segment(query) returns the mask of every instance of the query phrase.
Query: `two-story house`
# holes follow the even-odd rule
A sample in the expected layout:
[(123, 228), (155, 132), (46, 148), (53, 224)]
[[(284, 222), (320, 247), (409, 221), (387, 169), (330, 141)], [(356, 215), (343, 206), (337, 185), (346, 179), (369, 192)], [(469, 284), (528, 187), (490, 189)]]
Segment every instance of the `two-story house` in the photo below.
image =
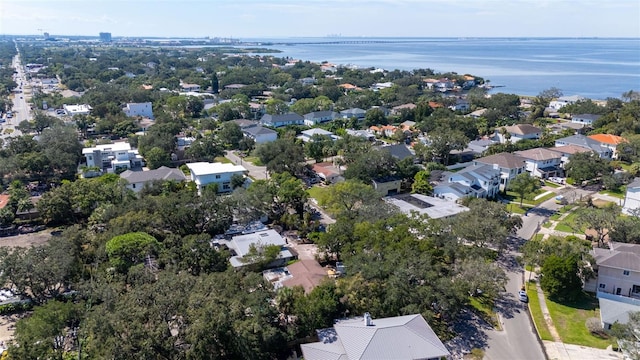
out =
[(501, 191), (505, 191), (508, 187), (511, 181), (517, 176), (526, 170), (526, 163), (524, 158), (516, 154), (508, 153), (503, 152), (503, 153), (496, 154), (484, 157), (474, 160), (473, 165), (478, 165), (483, 164), (497, 167), (500, 172), (500, 183), (499, 187)]
[(276, 131), (262, 126), (253, 126), (249, 127), (241, 128), (241, 129), (245, 137), (249, 137), (249, 138), (253, 139), (256, 144), (261, 144), (274, 141), (276, 140), (278, 135)]
[(622, 213), (636, 216), (640, 215), (640, 178), (636, 178), (626, 186), (626, 191)]
[(628, 297), (632, 297), (640, 299), (640, 245), (614, 242), (609, 242), (609, 248), (595, 248), (590, 252), (596, 263), (591, 265), (596, 274), (596, 277), (585, 282), (584, 287), (585, 291), (608, 293)]
[(146, 102), (144, 103), (127, 103), (123, 110), (127, 117), (134, 117), (138, 116), (145, 117), (152, 119), (154, 118), (152, 107), (152, 102)]
[(114, 172), (121, 169), (141, 168), (144, 164), (143, 158), (138, 153), (138, 149), (132, 149), (130, 144), (125, 142), (119, 142), (111, 144), (102, 144), (89, 148), (84, 148), (82, 151), (87, 167), (98, 167), (101, 171)]
[(587, 152), (591, 152), (590, 149), (575, 145), (566, 145), (564, 146), (559, 146), (548, 148), (550, 150), (556, 152), (561, 155), (560, 166), (564, 170), (566, 165), (569, 161), (570, 156), (578, 153)]
[(304, 125), (304, 118), (296, 113), (291, 112), (284, 114), (264, 114), (260, 120), (261, 125), (277, 128), (291, 125)]
[(557, 99), (550, 102), (549, 107), (552, 109), (556, 110), (556, 111), (561, 109), (565, 106), (576, 103), (577, 102), (585, 100), (585, 98), (581, 96), (577, 95), (573, 95), (571, 96), (564, 96), (560, 97)]
[(197, 162), (195, 163), (188, 163), (186, 165), (190, 171), (190, 179), (196, 184), (199, 194), (205, 186), (214, 183), (218, 185), (218, 192), (228, 192), (232, 191), (231, 180), (234, 175), (242, 176), (244, 177), (249, 173), (243, 166), (226, 163), (221, 163)]
[(618, 159), (618, 153), (617, 149), (618, 145), (626, 141), (623, 137), (610, 134), (594, 134), (587, 136), (591, 139), (599, 142), (603, 146), (609, 148), (612, 152), (612, 159)]
[(304, 115), (304, 124), (308, 126), (313, 126), (320, 123), (330, 122), (340, 117), (339, 113), (332, 111), (314, 111), (316, 112), (311, 112)]
[(298, 136), (298, 139), (300, 139), (304, 142), (313, 142), (314, 140), (314, 136), (319, 136), (328, 138), (332, 140), (336, 140), (340, 138), (331, 132), (323, 129), (317, 128), (313, 128), (306, 130), (302, 131), (300, 136)]
[(446, 181), (434, 187), (433, 191), (435, 196), (447, 199), (452, 201), (456, 201), (463, 197), (471, 196), (481, 198), (492, 198), (496, 196), (500, 189), (500, 172), (497, 166), (480, 164), (469, 166), (455, 173), (448, 174)]
[(532, 176), (544, 179), (551, 177), (562, 176), (561, 160), (562, 156), (560, 153), (544, 148), (535, 148), (522, 151), (516, 151), (515, 154), (519, 155), (525, 159), (526, 165), (526, 169)]
[(360, 120), (361, 120), (365, 118), (366, 114), (366, 111), (362, 109), (358, 108), (349, 108), (351, 109), (347, 109), (340, 112), (340, 116), (345, 119), (357, 118), (355, 119)]
[(599, 155), (600, 158), (607, 159), (611, 159), (613, 156), (613, 151), (609, 147), (605, 146), (600, 142), (583, 135), (575, 135), (555, 140), (555, 146), (558, 147), (569, 145), (579, 146), (594, 152)]
[(541, 129), (529, 124), (516, 124), (516, 125), (500, 127), (495, 130), (494, 139), (499, 142), (503, 144), (509, 142), (514, 143), (518, 141), (526, 139), (533, 140), (539, 139), (542, 133), (542, 129)]

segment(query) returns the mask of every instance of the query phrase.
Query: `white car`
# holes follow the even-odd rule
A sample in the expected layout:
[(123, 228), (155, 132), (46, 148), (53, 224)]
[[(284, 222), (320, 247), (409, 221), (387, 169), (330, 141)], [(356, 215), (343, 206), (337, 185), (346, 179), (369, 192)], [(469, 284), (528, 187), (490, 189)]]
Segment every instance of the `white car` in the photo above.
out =
[(522, 302), (527, 303), (529, 299), (528, 300), (528, 296), (526, 292), (527, 291), (521, 290), (518, 293), (519, 300)]

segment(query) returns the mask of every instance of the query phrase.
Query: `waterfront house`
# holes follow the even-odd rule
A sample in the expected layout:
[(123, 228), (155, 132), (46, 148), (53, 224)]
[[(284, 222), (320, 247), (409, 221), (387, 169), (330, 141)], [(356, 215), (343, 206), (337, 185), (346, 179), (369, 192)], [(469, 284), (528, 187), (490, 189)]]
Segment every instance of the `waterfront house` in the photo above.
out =
[(584, 101), (586, 99), (583, 97), (578, 95), (575, 95), (571, 96), (564, 96), (560, 97), (557, 99), (550, 102), (549, 107), (557, 111), (561, 109), (565, 106), (568, 105), (573, 104), (580, 101)]

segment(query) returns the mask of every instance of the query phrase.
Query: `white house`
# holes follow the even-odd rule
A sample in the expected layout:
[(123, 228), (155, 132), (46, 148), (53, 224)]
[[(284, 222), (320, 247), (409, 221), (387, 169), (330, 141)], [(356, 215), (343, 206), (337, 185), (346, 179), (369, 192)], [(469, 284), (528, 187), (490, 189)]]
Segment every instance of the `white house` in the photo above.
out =
[(138, 116), (145, 117), (152, 119), (154, 118), (152, 110), (152, 102), (146, 102), (144, 103), (127, 103), (123, 111), (127, 117), (134, 117)]
[(125, 142), (119, 142), (111, 144), (103, 144), (90, 148), (85, 148), (81, 151), (86, 160), (87, 167), (96, 167), (109, 172), (114, 172), (119, 169), (141, 168), (144, 164), (143, 158), (138, 153), (138, 149), (132, 149), (130, 144)]
[(308, 142), (313, 141), (313, 137), (316, 135), (330, 138), (331, 140), (335, 140), (339, 138), (339, 137), (335, 135), (331, 132), (323, 129), (317, 128), (314, 128), (302, 131), (300, 136), (297, 137), (302, 140), (304, 142)]
[(254, 126), (250, 127), (242, 128), (243, 135), (254, 140), (256, 144), (260, 144), (274, 141), (277, 139), (278, 133), (271, 129), (261, 126)]
[(201, 88), (201, 86), (197, 84), (193, 84), (185, 83), (181, 82), (180, 85), (183, 91), (188, 92), (199, 92)]
[(496, 154), (474, 160), (474, 165), (484, 164), (487, 165), (496, 166), (500, 172), (500, 185), (499, 187), (502, 191), (507, 189), (511, 180), (512, 180), (518, 175), (525, 171), (526, 166), (525, 159), (516, 154), (506, 153), (502, 153)]
[(85, 104), (73, 105), (68, 105), (64, 104), (63, 107), (65, 114), (70, 116), (77, 115), (88, 115), (92, 109), (93, 108), (89, 105)]
[(121, 178), (127, 181), (126, 187), (137, 193), (143, 189), (145, 185), (150, 184), (156, 181), (176, 181), (181, 182), (187, 179), (183, 172), (179, 169), (162, 166), (158, 169), (145, 171), (136, 171), (126, 170), (120, 174), (120, 178)]
[(557, 111), (558, 110), (567, 105), (573, 104), (579, 101), (581, 101), (585, 100), (585, 98), (581, 96), (577, 95), (572, 95), (574, 96), (564, 96), (550, 102), (549, 107)]
[(595, 140), (589, 137), (582, 135), (575, 135), (559, 139), (556, 139), (555, 144), (556, 147), (571, 145), (579, 146), (594, 152), (598, 154), (601, 158), (606, 159), (611, 159), (613, 156), (613, 150), (607, 146), (603, 145), (600, 141)]
[(269, 114), (264, 114), (260, 120), (261, 125), (270, 126), (276, 128), (291, 125), (304, 125), (304, 118), (296, 113), (291, 112), (284, 114), (274, 114), (276, 115)]
[(308, 126), (313, 126), (320, 123), (328, 122), (340, 117), (339, 113), (332, 111), (317, 111), (315, 112), (311, 112), (304, 115), (304, 124)]
[(601, 115), (589, 114), (579, 114), (577, 115), (573, 115), (571, 121), (573, 123), (581, 124), (583, 125), (590, 126), (597, 120), (601, 117)]
[(585, 281), (584, 288), (587, 291), (597, 292), (599, 297), (602, 294), (611, 294), (624, 297), (640, 299), (640, 245), (614, 242), (609, 242), (609, 248), (593, 248), (590, 253), (595, 261), (591, 265), (597, 277)]
[(495, 132), (494, 139), (499, 142), (503, 144), (509, 142), (514, 143), (518, 141), (527, 139), (532, 140), (539, 139), (542, 133), (542, 129), (541, 129), (529, 124), (517, 124), (510, 126), (506, 126), (496, 129)]
[(635, 178), (632, 182), (627, 185), (624, 203), (622, 210), (623, 214), (639, 216), (640, 214), (640, 178)]
[(544, 179), (551, 177), (560, 176), (562, 172), (561, 167), (561, 162), (562, 156), (560, 153), (544, 148), (535, 148), (522, 151), (516, 151), (515, 154), (519, 155), (525, 159), (526, 165), (526, 169), (532, 176)]
[(469, 102), (465, 99), (457, 98), (455, 103), (448, 108), (454, 111), (467, 111), (471, 108)]
[(451, 173), (448, 177), (446, 183), (440, 184), (434, 188), (434, 196), (445, 198), (452, 201), (456, 201), (463, 197), (469, 196), (485, 198), (492, 198), (496, 196), (500, 189), (500, 171), (498, 166), (479, 164), (469, 166), (455, 173)]
[(245, 176), (248, 172), (243, 166), (226, 163), (195, 162), (186, 164), (190, 171), (191, 175), (191, 181), (195, 182), (199, 192), (207, 185), (214, 183), (218, 185), (218, 192), (229, 192), (233, 190), (231, 183), (231, 178), (235, 175)]
[(420, 314), (407, 315), (387, 318), (373, 319), (369, 313), (365, 313), (363, 318), (346, 319), (335, 321), (332, 328), (315, 330), (320, 341), (301, 345), (301, 349), (305, 360), (323, 360), (334, 359), (338, 360), (363, 359), (414, 359), (433, 360), (449, 358), (451, 354), (425, 320)]
[(268, 267), (279, 266), (296, 257), (288, 250), (286, 240), (274, 230), (268, 229), (249, 234), (234, 236), (228, 244), (229, 249), (232, 250), (232, 256), (229, 261), (233, 267), (240, 267), (251, 264), (251, 259), (246, 257), (251, 254), (252, 248), (255, 249), (256, 254), (260, 254), (267, 246), (277, 246), (281, 248), (280, 252), (277, 257), (275, 262), (268, 265)]

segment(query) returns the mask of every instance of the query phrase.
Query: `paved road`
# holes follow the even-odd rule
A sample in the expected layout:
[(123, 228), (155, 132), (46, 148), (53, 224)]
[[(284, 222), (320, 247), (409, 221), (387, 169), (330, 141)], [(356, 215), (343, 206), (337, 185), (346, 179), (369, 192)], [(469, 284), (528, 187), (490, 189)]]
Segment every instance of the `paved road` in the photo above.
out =
[[(510, 238), (510, 247), (500, 261), (501, 266), (507, 271), (508, 280), (505, 296), (496, 304), (497, 310), (501, 318), (504, 331), (498, 331), (491, 329), (485, 331), (487, 338), (485, 352), (485, 358), (490, 360), (525, 359), (537, 360), (545, 358), (544, 353), (537, 339), (533, 325), (530, 320), (525, 307), (516, 297), (518, 291), (524, 283), (524, 270), (515, 260), (519, 254), (519, 247), (536, 233), (541, 225), (557, 210), (563, 206), (556, 203), (554, 197), (540, 204), (531, 210), (523, 217), (523, 226), (517, 233), (517, 237)], [(594, 192), (568, 187), (556, 190), (556, 193), (561, 194), (571, 203), (578, 201)]]
[[(31, 96), (31, 86), (28, 84), (25, 72), (21, 65), (20, 57), (19, 54), (14, 57), (12, 64), (13, 68), (18, 72), (15, 76), (15, 80), (19, 85), (20, 93), (14, 94), (12, 112), (13, 110), (13, 117), (6, 119), (7, 121), (1, 125), (3, 129), (0, 136), (3, 138), (15, 136), (20, 136), (21, 132), (14, 127), (22, 121), (27, 120), (31, 120), (32, 116), (30, 108), (27, 102)], [(5, 129), (12, 129), (13, 131), (5, 134)]]
[(244, 166), (249, 172), (249, 176), (256, 180), (263, 180), (268, 178), (268, 173), (265, 166), (257, 166), (250, 163), (242, 160), (242, 158), (238, 156), (232, 151), (226, 151), (225, 157), (230, 160), (235, 164)]

